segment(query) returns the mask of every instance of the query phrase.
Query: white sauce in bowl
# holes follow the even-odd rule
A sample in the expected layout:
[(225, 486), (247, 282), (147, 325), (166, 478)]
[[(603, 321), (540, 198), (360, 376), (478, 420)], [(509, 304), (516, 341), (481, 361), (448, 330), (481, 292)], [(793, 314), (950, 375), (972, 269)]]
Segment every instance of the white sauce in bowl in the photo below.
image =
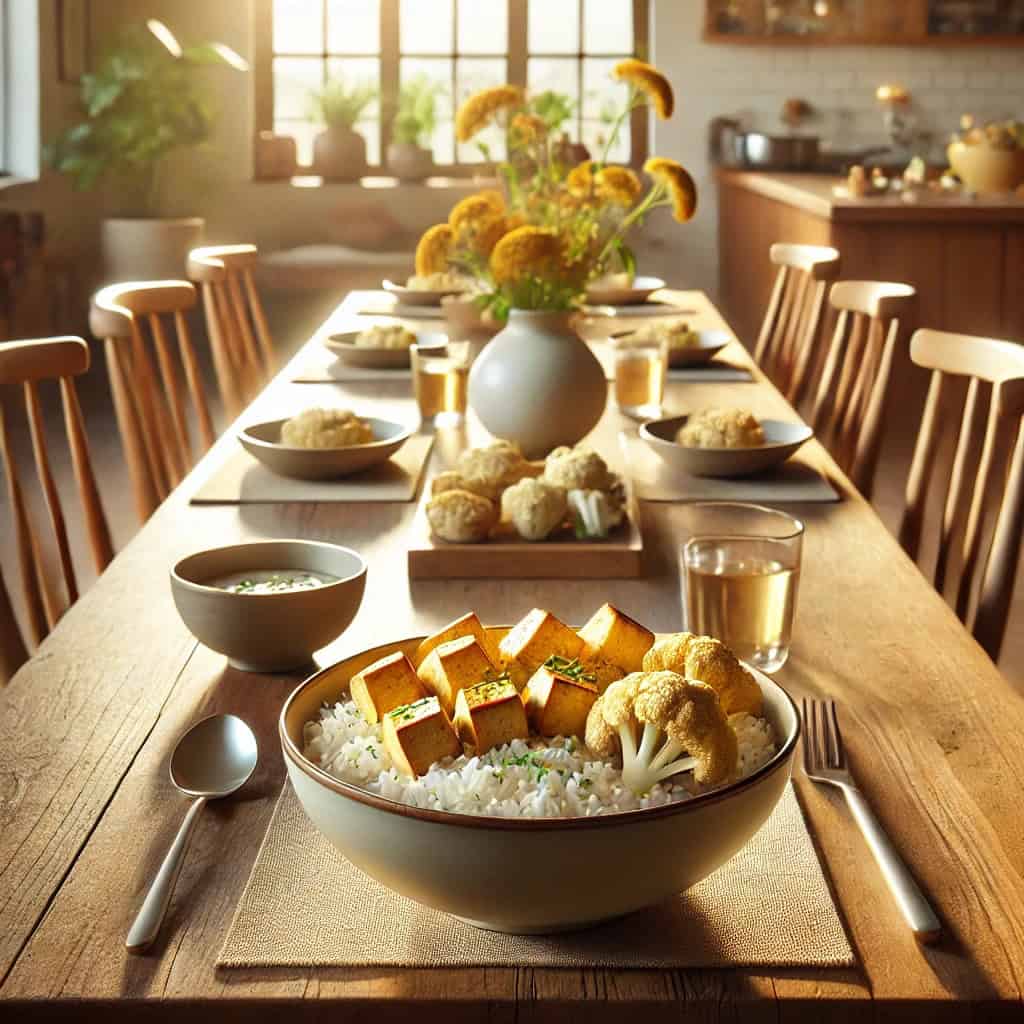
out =
[(241, 594), (252, 595), (277, 594), (296, 591), (316, 589), (337, 582), (341, 578), (328, 574), (305, 570), (280, 569), (282, 570), (254, 570), (222, 576), (206, 581), (205, 585)]

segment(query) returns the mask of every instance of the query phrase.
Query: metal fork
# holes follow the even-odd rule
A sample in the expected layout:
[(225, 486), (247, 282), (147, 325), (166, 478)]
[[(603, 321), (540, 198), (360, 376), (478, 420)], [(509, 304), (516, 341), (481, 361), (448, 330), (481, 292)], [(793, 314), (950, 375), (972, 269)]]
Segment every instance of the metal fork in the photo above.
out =
[(941, 935), (941, 925), (934, 911), (914, 879), (905, 863), (868, 804), (849, 771), (838, 722), (835, 702), (803, 699), (802, 706), (804, 724), (803, 753), (805, 774), (814, 781), (835, 786), (842, 791), (852, 814), (870, 848), (887, 884), (916, 939), (923, 944), (937, 941)]

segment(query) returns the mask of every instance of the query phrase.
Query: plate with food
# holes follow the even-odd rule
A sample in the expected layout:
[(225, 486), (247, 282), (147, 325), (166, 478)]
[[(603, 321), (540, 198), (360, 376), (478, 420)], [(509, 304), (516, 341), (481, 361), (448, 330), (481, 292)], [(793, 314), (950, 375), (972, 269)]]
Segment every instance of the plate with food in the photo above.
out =
[(631, 277), (626, 274), (611, 274), (591, 282), (586, 291), (586, 302), (593, 306), (614, 306), (635, 305), (648, 302), (652, 294), (666, 286), (666, 282), (660, 278), (649, 276), (641, 276)]
[(312, 408), (286, 419), (279, 419), (250, 425), (240, 431), (239, 440), (245, 450), (275, 474), (305, 480), (327, 480), (351, 475), (386, 461), (399, 450), (413, 432), (412, 428), (403, 424), (373, 417), (362, 417), (349, 410)]
[(335, 333), (324, 339), (324, 345), (343, 362), (351, 366), (376, 369), (407, 369), (411, 366), (410, 347), (414, 344), (429, 346), (443, 346), (446, 342), (445, 336), (440, 334), (417, 334), (399, 321), (385, 321), (381, 320), (360, 330)]
[(647, 324), (635, 330), (611, 334), (612, 345), (627, 346), (632, 343), (665, 342), (668, 348), (668, 366), (673, 367), (687, 367), (707, 364), (733, 340), (728, 332), (720, 330), (695, 330), (686, 319), (672, 319)]
[(642, 545), (636, 506), (627, 482), (611, 471), (602, 456), (583, 446), (555, 448), (544, 460), (528, 461), (517, 446), (502, 439), (487, 446), (468, 449), (460, 454), (452, 468), (434, 475), (421, 504), (417, 525), (421, 539), (409, 549), (409, 573), (415, 577), (505, 577), (538, 578), (557, 576), (602, 578), (639, 576)]
[(814, 435), (813, 429), (805, 424), (769, 419), (760, 419), (747, 410), (735, 408), (711, 408), (691, 414), (654, 420), (641, 425), (639, 435), (665, 463), (689, 475), (726, 478), (747, 476), (772, 469), (783, 463)]
[(404, 305), (440, 307), (443, 297), (463, 294), (473, 290), (475, 284), (463, 275), (453, 271), (444, 271), (425, 275), (412, 275), (403, 286), (389, 280), (383, 280), (382, 285), (383, 289), (395, 297), (396, 301)]
[(433, 634), (386, 642), (314, 675), (291, 693), (280, 715), (279, 732), (290, 780), (311, 821), (339, 851), (362, 871), (403, 895), (486, 929), (515, 933), (555, 932), (590, 925), (659, 903), (699, 882), (733, 856), (765, 822), (787, 786), (800, 727), (794, 703), (777, 683), (744, 665), (717, 639), (685, 633), (658, 635), (611, 604), (605, 604), (577, 631), (545, 609), (534, 608), (513, 627), (486, 627), (472, 611)]

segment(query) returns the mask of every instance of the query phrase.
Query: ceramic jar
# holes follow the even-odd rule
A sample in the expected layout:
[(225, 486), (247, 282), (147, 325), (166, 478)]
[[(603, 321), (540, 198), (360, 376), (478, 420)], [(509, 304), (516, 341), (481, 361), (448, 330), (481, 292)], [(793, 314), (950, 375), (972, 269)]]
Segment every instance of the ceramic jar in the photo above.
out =
[(313, 170), (327, 181), (356, 181), (367, 172), (366, 151), (366, 142), (362, 135), (350, 128), (328, 128), (314, 138)]
[(410, 142), (391, 142), (387, 150), (387, 166), (391, 173), (401, 181), (422, 181), (433, 173), (434, 163), (432, 151)]
[(598, 424), (607, 400), (607, 383), (602, 366), (590, 348), (574, 331), (569, 312), (526, 311), (512, 309), (507, 324), (484, 349), (473, 365), (469, 379), (469, 403), (486, 429), (495, 437), (517, 442), (528, 458), (540, 458), (557, 446), (576, 444)]

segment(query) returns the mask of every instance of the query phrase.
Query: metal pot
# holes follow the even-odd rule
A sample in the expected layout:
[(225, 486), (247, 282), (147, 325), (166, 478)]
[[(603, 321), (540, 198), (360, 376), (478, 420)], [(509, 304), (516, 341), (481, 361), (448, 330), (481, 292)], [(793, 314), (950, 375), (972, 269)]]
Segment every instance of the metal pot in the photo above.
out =
[(710, 125), (710, 145), (712, 158), (718, 162), (733, 166), (764, 170), (788, 170), (793, 171), (814, 169), (818, 163), (820, 143), (819, 137), (801, 135), (775, 136), (753, 131), (741, 131), (738, 121), (728, 118), (715, 118)]

